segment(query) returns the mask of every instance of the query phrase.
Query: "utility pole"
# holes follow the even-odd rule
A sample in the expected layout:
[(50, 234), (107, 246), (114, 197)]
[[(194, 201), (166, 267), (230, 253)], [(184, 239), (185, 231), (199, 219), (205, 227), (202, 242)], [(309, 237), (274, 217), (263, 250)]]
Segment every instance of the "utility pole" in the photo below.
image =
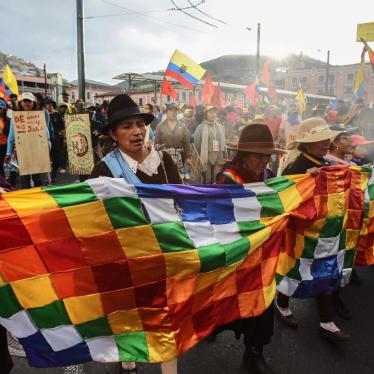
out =
[(78, 76), (79, 98), (85, 102), (85, 72), (84, 49), (84, 41), (83, 18), (83, 0), (76, 0), (77, 25), (77, 52), (78, 72)]
[(259, 78), (260, 70), (260, 47), (261, 29), (261, 25), (259, 22), (257, 25), (257, 47), (256, 64), (256, 78)]
[(328, 96), (329, 92), (329, 87), (330, 69), (330, 50), (328, 50), (327, 53), (327, 60), (326, 69), (325, 86), (325, 95)]
[(47, 96), (47, 74), (46, 65), (44, 62), (43, 68), (44, 76), (44, 81), (45, 85), (44, 92), (46, 98)]

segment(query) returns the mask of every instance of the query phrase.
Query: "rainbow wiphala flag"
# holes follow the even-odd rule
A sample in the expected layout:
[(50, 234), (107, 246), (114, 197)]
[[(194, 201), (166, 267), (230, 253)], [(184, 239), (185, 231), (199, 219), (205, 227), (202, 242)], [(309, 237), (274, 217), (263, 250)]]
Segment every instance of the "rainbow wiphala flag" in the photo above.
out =
[[(301, 175), (274, 178), (263, 183), (233, 186), (126, 185), (123, 180), (106, 178), (93, 179), (81, 184), (18, 191), (2, 195), (0, 202), (0, 323), (19, 339), (24, 347), (31, 365), (38, 367), (61, 366), (93, 360), (103, 362), (123, 361), (156, 362), (171, 360), (191, 348), (218, 326), (239, 318), (260, 315), (274, 300), (276, 285), (285, 293), (299, 297), (307, 297), (323, 292), (331, 292), (347, 280), (355, 257), (357, 240), (361, 234), (360, 258), (364, 264), (373, 260), (371, 238), (370, 201), (374, 194), (369, 188), (366, 205), (364, 197), (371, 169), (334, 167), (325, 169), (316, 177)], [(365, 207), (367, 211), (364, 224), (365, 228), (360, 234)]]

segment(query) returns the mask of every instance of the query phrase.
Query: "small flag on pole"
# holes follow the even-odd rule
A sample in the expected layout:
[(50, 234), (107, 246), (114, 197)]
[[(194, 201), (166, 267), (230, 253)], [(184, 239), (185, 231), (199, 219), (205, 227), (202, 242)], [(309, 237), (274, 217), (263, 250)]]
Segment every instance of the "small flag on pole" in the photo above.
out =
[(305, 111), (306, 107), (306, 102), (303, 90), (300, 84), (299, 86), (296, 96), (298, 112), (301, 114)]
[(174, 88), (167, 79), (165, 75), (162, 85), (161, 90), (161, 94), (167, 95), (172, 97), (174, 101), (175, 99), (176, 101), (177, 94)]

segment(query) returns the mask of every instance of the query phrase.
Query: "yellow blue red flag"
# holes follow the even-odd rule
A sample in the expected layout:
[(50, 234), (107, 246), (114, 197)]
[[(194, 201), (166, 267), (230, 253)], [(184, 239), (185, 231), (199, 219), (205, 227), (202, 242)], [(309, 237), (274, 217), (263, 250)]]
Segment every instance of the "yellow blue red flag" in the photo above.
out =
[(366, 69), (365, 58), (366, 48), (364, 48), (362, 53), (361, 56), (361, 60), (359, 68), (356, 77), (353, 90), (354, 95), (359, 98), (364, 94), (365, 90), (365, 67)]
[(8, 98), (11, 94), (15, 94), (17, 95), (19, 94), (17, 81), (15, 77), (8, 64), (7, 63), (4, 70), (2, 75), (2, 79), (0, 81), (0, 95), (3, 94), (3, 97)]
[(180, 82), (185, 87), (190, 89), (197, 84), (206, 72), (201, 66), (189, 57), (181, 52), (176, 50), (173, 55), (166, 70), (165, 75), (170, 77)]

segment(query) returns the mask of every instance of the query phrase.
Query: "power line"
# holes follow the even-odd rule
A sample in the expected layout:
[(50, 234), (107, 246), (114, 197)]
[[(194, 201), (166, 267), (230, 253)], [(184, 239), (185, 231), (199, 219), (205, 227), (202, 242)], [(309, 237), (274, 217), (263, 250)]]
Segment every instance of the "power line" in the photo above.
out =
[(171, 0), (172, 4), (176, 7), (178, 11), (180, 11), (186, 15), (198, 21), (208, 25), (215, 28), (217, 28), (219, 27), (215, 25), (201, 19), (187, 12), (181, 8), (178, 7), (176, 3), (172, 0)]
[[(192, 1), (191, 0), (187, 0), (191, 7), (200, 13), (204, 15), (209, 18), (226, 25), (228, 25), (227, 23), (223, 21), (212, 16), (198, 8), (199, 5), (201, 5), (202, 1), (200, 4), (193, 5)], [(204, 2), (205, 3), (205, 0)]]
[(136, 11), (117, 4), (111, 2), (106, 0), (100, 0), (103, 2), (110, 5), (126, 10), (130, 14), (132, 14), (145, 18), (154, 22), (163, 23), (171, 25), (177, 27), (201, 33), (203, 33), (204, 32), (196, 29), (181, 25), (170, 22), (154, 17), (148, 15), (143, 12)]
[(168, 9), (170, 11), (176, 11), (192, 9), (197, 7), (205, 3), (206, 0), (202, 0), (196, 4), (191, 3), (193, 2), (189, 2), (190, 4), (190, 6), (183, 7), (177, 8), (179, 7), (176, 7)]

